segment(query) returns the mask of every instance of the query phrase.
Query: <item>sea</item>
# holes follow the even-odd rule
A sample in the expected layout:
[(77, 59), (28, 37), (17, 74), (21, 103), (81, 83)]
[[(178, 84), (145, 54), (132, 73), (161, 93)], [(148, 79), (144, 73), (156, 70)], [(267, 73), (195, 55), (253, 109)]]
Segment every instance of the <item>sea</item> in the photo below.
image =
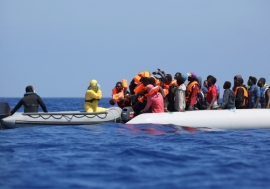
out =
[[(0, 189), (82, 189), (86, 188), (105, 189), (172, 189), (176, 188), (247, 189), (261, 189), (270, 188), (270, 129), (218, 130), (197, 130), (181, 128), (170, 125), (158, 125), (152, 124), (130, 125), (119, 123), (103, 123), (105, 124), (74, 126), (47, 126), (43, 125), (20, 128), (0, 130)], [(50, 112), (76, 110), (83, 111), (84, 98), (42, 98)], [(0, 102), (8, 102), (12, 109), (21, 98), (0, 98)], [(103, 98), (98, 104), (102, 107), (110, 107), (109, 98)], [(22, 107), (19, 111), (23, 111)]]

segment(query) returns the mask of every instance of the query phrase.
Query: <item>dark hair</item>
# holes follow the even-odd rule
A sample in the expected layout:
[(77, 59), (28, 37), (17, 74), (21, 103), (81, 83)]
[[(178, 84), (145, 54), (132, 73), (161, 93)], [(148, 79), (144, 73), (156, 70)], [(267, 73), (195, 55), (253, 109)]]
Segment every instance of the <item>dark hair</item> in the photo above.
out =
[(231, 82), (227, 81), (225, 81), (224, 85), (224, 89), (229, 89), (231, 86)]
[(117, 86), (119, 84), (123, 85), (122, 84), (121, 82), (117, 82), (116, 85)]
[(256, 77), (250, 76), (249, 79), (253, 82), (251, 83), (256, 84), (257, 80)]
[(153, 77), (149, 77), (151, 78), (148, 78), (148, 84), (152, 84), (154, 87), (156, 84), (156, 82), (154, 78)]
[(169, 80), (167, 81), (172, 81), (172, 77), (171, 74), (166, 74), (165, 79)]
[(266, 79), (265, 78), (261, 78), (258, 80), (261, 80), (264, 85), (266, 83)]
[(211, 75), (208, 75), (207, 78), (207, 80), (212, 77), (215, 77)]
[(150, 78), (144, 77), (140, 79), (140, 82), (147, 82), (148, 84), (148, 79)]
[(30, 85), (26, 87), (25, 90), (27, 92), (33, 92), (33, 87)]
[(215, 84), (217, 80), (216, 79), (214, 76), (210, 76), (206, 78), (210, 79), (213, 85)]
[(182, 76), (178, 76), (176, 79), (178, 85), (179, 85), (183, 84), (185, 80), (184, 80)]

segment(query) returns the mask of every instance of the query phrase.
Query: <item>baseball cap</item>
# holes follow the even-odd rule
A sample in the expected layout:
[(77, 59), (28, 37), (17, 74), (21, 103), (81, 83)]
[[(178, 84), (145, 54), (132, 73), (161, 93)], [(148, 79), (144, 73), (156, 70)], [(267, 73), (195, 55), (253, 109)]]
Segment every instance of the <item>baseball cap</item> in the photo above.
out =
[(187, 73), (188, 77), (191, 77), (197, 79), (197, 77), (196, 73), (192, 72), (191, 73)]

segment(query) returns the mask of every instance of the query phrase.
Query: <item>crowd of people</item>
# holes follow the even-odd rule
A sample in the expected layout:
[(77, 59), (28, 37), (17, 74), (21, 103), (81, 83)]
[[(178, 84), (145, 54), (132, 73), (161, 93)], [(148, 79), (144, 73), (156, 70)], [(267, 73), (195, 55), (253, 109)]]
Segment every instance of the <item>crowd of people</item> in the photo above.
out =
[[(175, 74), (173, 79), (171, 74), (165, 74), (165, 72), (158, 69), (158, 72), (151, 73), (147, 71), (140, 72), (134, 77), (128, 85), (127, 80), (123, 79), (116, 84), (112, 91), (112, 97), (109, 102), (113, 106), (116, 102), (120, 109), (131, 105), (136, 115), (146, 112), (158, 113), (163, 112), (180, 112), (198, 110), (206, 110), (237, 109), (270, 108), (270, 86), (266, 85), (266, 78), (261, 78), (257, 81), (256, 77), (251, 76), (248, 78), (247, 85), (244, 85), (244, 81), (241, 75), (234, 76), (233, 88), (230, 81), (225, 81), (223, 86), (224, 92), (222, 102), (219, 103), (220, 88), (216, 83), (217, 79), (210, 74), (202, 84), (202, 78), (198, 76), (195, 72), (184, 74), (178, 72)], [(44, 112), (48, 112), (46, 106), (40, 97), (40, 96), (35, 93), (34, 87), (30, 85), (26, 87), (24, 96), (12, 110), (11, 115), (15, 113), (21, 106), (24, 106), (24, 112), (38, 112), (39, 104)], [(85, 94), (85, 99), (84, 108), (86, 112), (95, 112), (106, 111), (107, 109), (98, 106), (98, 102), (102, 97), (102, 92), (97, 81), (93, 79), (90, 82)], [(187, 79), (187, 85), (185, 83)]]
[[(265, 78), (261, 78), (257, 81), (256, 77), (251, 76), (248, 78), (247, 85), (244, 84), (244, 80), (241, 75), (234, 76), (234, 80), (233, 87), (230, 81), (225, 81), (223, 87), (224, 91), (223, 95), (222, 102), (219, 102), (220, 87), (216, 83), (217, 80), (214, 76), (210, 75), (202, 82), (202, 78), (198, 76), (195, 72), (184, 74), (178, 72), (175, 74), (173, 79), (171, 74), (166, 74), (160, 70), (151, 74), (149, 71), (140, 72), (133, 78), (128, 87), (126, 80), (118, 81), (112, 92), (112, 97), (109, 104), (113, 105), (117, 103), (119, 107), (123, 108), (131, 105), (136, 115), (146, 112), (158, 113), (161, 112), (180, 112), (198, 110), (211, 110), (234, 109), (270, 108), (270, 91)], [(187, 79), (187, 85), (185, 83)]]

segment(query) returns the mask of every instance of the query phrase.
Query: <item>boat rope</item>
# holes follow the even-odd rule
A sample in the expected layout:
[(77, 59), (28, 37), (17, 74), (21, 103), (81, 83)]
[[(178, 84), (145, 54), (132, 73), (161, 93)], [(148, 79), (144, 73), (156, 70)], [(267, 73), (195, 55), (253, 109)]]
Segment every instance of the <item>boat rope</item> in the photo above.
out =
[(40, 117), (46, 120), (52, 117), (52, 118), (57, 119), (62, 119), (63, 117), (69, 122), (74, 118), (72, 117), (79, 118), (85, 117), (88, 118), (92, 118), (97, 117), (101, 119), (105, 119), (106, 118), (108, 113), (106, 112), (99, 112), (95, 113), (23, 113), (23, 115), (26, 115), (32, 118), (40, 118)]

